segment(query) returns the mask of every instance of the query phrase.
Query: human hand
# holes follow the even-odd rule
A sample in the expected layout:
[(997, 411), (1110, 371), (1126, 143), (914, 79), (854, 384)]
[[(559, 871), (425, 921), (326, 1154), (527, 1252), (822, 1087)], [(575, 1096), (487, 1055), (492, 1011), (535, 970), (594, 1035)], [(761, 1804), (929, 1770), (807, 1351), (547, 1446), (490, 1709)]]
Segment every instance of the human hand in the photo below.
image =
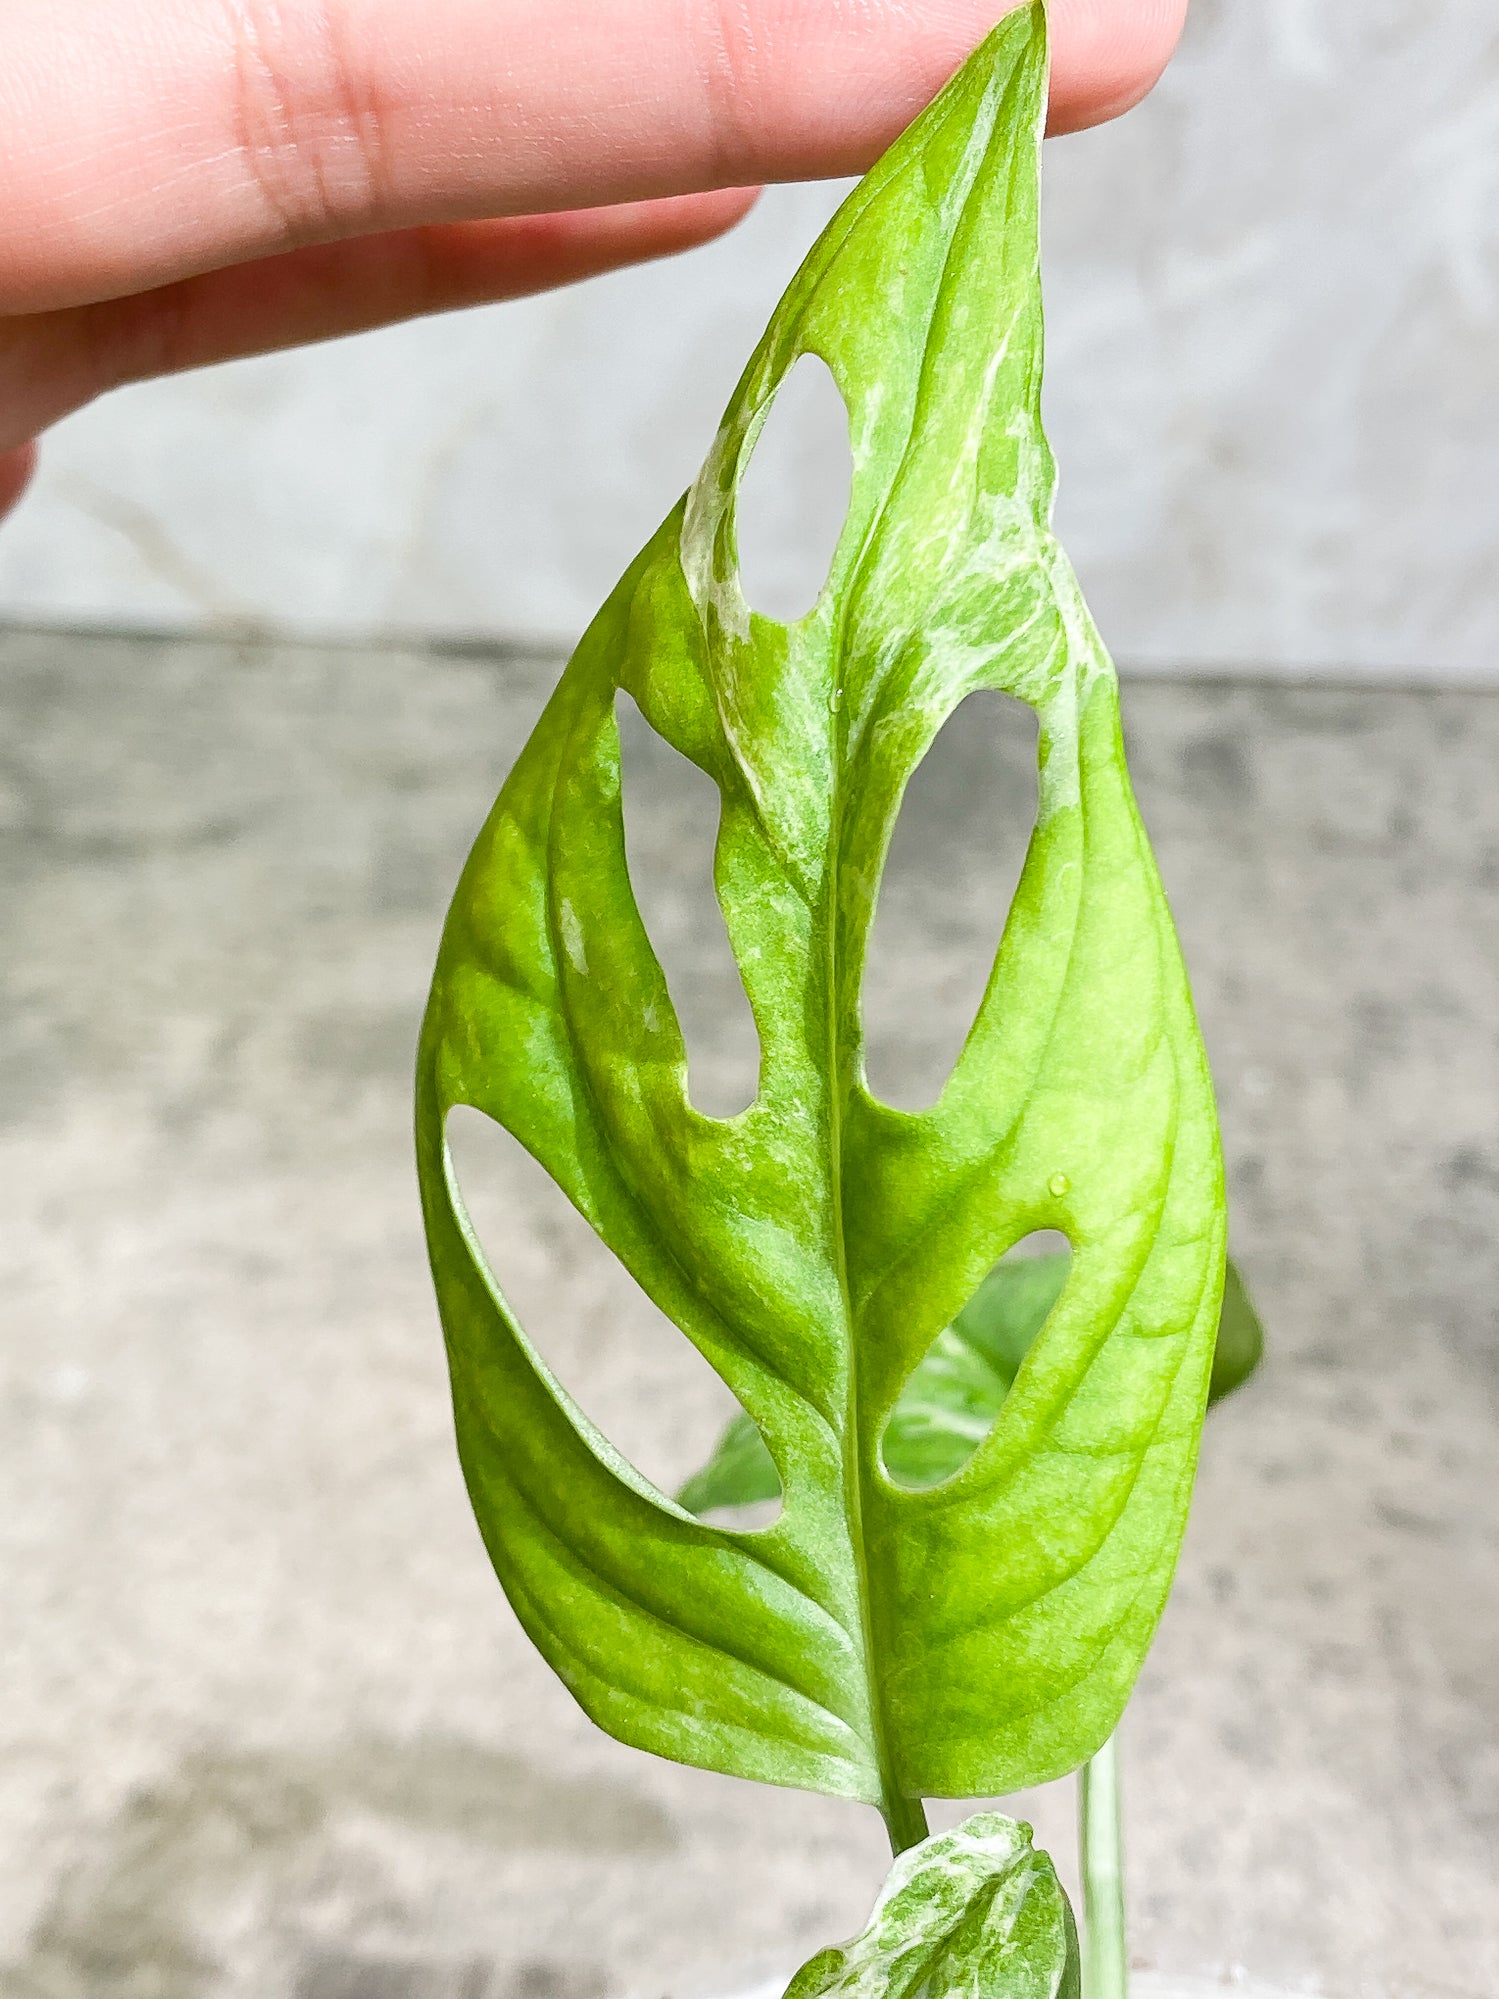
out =
[[(110, 387), (221, 360), (332, 337), (426, 313), (534, 292), (709, 240), (744, 215), (760, 182), (849, 174), (867, 168), (1005, 10), (1003, 0), (69, 0), (8, 0), (0, 106), (0, 513), (22, 492), (41, 430)], [(1116, 115), (1145, 95), (1173, 50), (1186, 0), (1052, 0), (1052, 130), (1069, 131)]]

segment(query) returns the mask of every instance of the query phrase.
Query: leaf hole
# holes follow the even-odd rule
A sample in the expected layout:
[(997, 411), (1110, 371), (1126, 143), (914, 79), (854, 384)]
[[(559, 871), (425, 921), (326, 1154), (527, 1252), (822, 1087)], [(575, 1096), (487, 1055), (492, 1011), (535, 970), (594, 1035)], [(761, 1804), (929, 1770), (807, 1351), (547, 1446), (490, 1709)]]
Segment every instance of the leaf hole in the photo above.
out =
[(853, 472), (847, 408), (833, 375), (821, 358), (811, 353), (801, 355), (781, 383), (738, 485), (734, 520), (741, 590), (751, 608), (782, 623), (794, 623), (813, 609), (825, 585), (849, 507)]
[(979, 690), (966, 697), (949, 717), (908, 782), (891, 840), (869, 939), (861, 992), (866, 1078), (873, 1093), (894, 1108), (914, 1111), (931, 1107), (947, 1081), (982, 1001), (1034, 828), (1038, 809), (1037, 718), (1028, 704), (995, 690)]
[(626, 859), (636, 903), (665, 977), (688, 1051), (688, 1093), (694, 1106), (708, 1116), (730, 1117), (746, 1109), (758, 1092), (760, 1055), (758, 1034), (715, 891), (713, 861), (721, 809), (717, 785), (649, 726), (632, 697), (622, 691), (615, 699), (620, 745)]
[(660, 1310), (544, 1169), (502, 1125), (471, 1106), (455, 1105), (446, 1116), (446, 1135), (453, 1174), (487, 1263), (507, 1303), (538, 1353), (583, 1412), (637, 1470), (663, 1493), (672, 1494), (709, 1459), (731, 1419), (749, 1420), (717, 1372), (669, 1317)]
[(964, 1309), (939, 1333), (906, 1382), (881, 1440), (881, 1458), (891, 1482), (908, 1490), (929, 1490), (959, 1473), (990, 1434), (1020, 1365), (1060, 1295), (1071, 1265), (1072, 1247), (1059, 1231), (1034, 1231), (1015, 1245), (985, 1277)]

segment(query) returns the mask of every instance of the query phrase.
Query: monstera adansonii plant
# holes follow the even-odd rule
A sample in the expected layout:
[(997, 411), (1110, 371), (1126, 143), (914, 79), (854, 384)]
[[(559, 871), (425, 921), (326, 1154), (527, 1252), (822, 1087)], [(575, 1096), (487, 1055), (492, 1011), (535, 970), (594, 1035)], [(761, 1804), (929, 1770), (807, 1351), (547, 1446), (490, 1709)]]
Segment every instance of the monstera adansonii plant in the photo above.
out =
[[(1220, 1321), (1226, 1219), (1213, 1097), (1172, 922), (1125, 772), (1115, 676), (1051, 526), (1055, 468), (1039, 418), (1038, 178), (1047, 71), (1045, 14), (1038, 0), (1013, 11), (847, 200), (792, 282), (739, 383), (698, 480), (630, 567), (574, 653), (473, 848), (446, 922), (418, 1059), (417, 1137), (427, 1236), (448, 1347), (461, 1462), (488, 1554), (524, 1628), (591, 1717), (624, 1742), (689, 1764), (861, 1801), (883, 1813), (898, 1860), (865, 1934), (805, 1966), (792, 1993), (1055, 1995), (1079, 1990), (1080, 1952), (1066, 1895), (1026, 1827), (989, 1811), (929, 1838), (922, 1799), (990, 1798), (1079, 1770), (1110, 1740), (1161, 1615), (1182, 1536)], [(885, 853), (907, 780), (958, 703), (979, 688), (1017, 696), (1039, 720), (1038, 818), (980, 1007), (940, 1097), (920, 1113), (878, 1101), (865, 1077), (860, 985)], [(745, 1413), (711, 1467), (678, 1499), (654, 1488), (580, 1412), (518, 1324), (466, 1218), (446, 1142), (448, 1112), (462, 1104), (508, 1128), (729, 1386)], [(689, 1101), (683, 1033), (632, 892), (624, 848), (617, 693), (719, 789), (716, 892), (760, 1039), (758, 1093), (738, 1116), (706, 1116)], [(822, 358), (848, 407), (851, 505), (822, 595), (794, 624), (757, 615), (741, 589), (734, 520), (741, 479), (780, 383), (805, 354)], [(783, 1500), (773, 1524), (748, 1528), (701, 1514), (769, 1489)], [(1035, 1231), (1060, 1231), (1067, 1252), (1018, 1262), (1005, 1254)], [(1091, 1999), (1123, 1982), (1101, 1923)]]

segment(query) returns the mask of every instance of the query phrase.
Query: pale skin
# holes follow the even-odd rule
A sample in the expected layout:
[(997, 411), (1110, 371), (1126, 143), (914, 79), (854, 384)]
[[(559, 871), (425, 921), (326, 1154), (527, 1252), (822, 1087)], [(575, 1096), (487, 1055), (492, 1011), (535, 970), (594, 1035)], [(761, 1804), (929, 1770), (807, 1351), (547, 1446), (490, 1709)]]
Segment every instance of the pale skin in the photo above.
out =
[[(23, 492), (42, 430), (105, 391), (129, 382), (550, 287), (696, 245), (733, 227), (765, 182), (850, 174), (868, 167), (1006, 9), (1004, 0), (66, 0), (6, 0), (0, 125), (0, 513)], [(1186, 0), (1051, 0), (1051, 130), (1072, 131), (1118, 115), (1148, 92), (1174, 49)]]

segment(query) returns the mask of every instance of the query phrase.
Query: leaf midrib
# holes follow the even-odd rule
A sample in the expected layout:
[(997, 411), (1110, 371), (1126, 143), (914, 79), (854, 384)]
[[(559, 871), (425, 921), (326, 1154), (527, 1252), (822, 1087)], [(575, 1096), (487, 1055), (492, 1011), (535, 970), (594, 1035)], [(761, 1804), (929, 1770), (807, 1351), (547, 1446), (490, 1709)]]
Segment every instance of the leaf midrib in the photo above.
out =
[[(844, 1176), (844, 1067), (841, 1035), (839, 928), (840, 888), (843, 863), (843, 760), (838, 739), (848, 730), (841, 702), (830, 708), (832, 743), (828, 830), (830, 864), (826, 880), (824, 960), (827, 1058), (830, 1074), (828, 1118), (830, 1192), (832, 1197), (835, 1271), (847, 1342), (843, 1487), (875, 1765), (882, 1794), (881, 1806), (895, 1839), (896, 1815), (910, 1802), (896, 1780), (882, 1678), (877, 1669), (877, 1651), (865, 1526), (865, 1466), (860, 1414), (859, 1358), (847, 1257)], [(908, 465), (932, 390), (931, 338), (965, 218), (978, 193), (993, 134), (992, 125), (975, 165), (948, 240), (926, 318), (920, 366), (908, 422), (892, 476), (847, 570), (829, 637), (830, 692), (840, 689), (849, 603), (857, 594)]]

